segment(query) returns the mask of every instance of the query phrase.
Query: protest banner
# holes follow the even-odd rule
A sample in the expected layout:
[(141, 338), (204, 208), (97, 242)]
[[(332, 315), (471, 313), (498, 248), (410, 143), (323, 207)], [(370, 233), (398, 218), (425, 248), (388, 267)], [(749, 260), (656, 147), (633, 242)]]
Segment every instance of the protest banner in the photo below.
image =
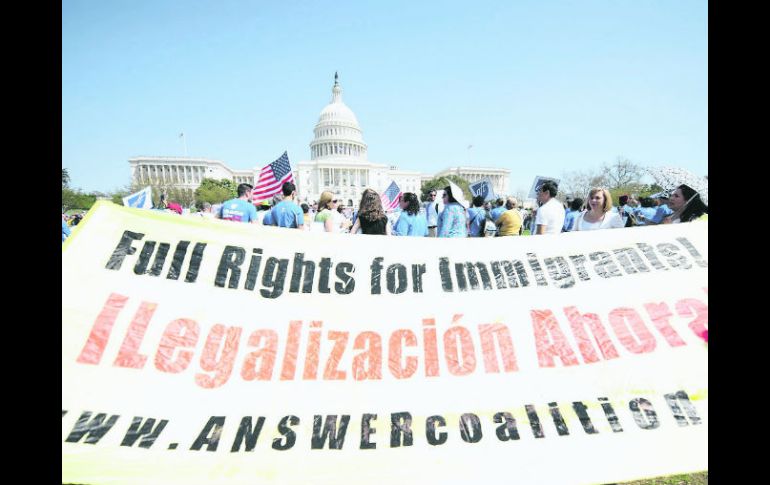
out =
[(536, 176), (534, 180), (530, 191), (528, 195), (528, 199), (537, 199), (537, 192), (539, 192), (541, 185), (547, 181), (552, 181), (558, 185), (560, 180), (552, 177)]
[(469, 183), (469, 188), (471, 192), (472, 196), (480, 196), (484, 197), (484, 202), (494, 200), (496, 196), (494, 190), (491, 180), (486, 178), (470, 184)]
[(606, 483), (708, 469), (708, 374), (707, 370), (708, 272), (707, 222), (538, 236), (485, 239), (439, 239), (314, 233), (137, 210), (99, 201), (62, 248), (62, 482), (126, 484), (297, 483)]

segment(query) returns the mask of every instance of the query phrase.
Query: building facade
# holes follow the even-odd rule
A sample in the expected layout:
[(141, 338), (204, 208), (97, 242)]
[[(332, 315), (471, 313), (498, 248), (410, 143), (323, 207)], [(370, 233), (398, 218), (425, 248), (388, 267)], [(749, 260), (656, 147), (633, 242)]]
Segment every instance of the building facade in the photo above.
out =
[(509, 186), (510, 170), (498, 168), (468, 167), (453, 167), (442, 170), (429, 178), (439, 177), (449, 175), (456, 175), (466, 180), (470, 183), (485, 179), (489, 179), (491, 181), (495, 194), (504, 195), (508, 195)]
[[(507, 194), (510, 170), (493, 168), (457, 167), (446, 169), (434, 175), (426, 174), (417, 171), (403, 170), (392, 164), (375, 163), (368, 160), (368, 148), (363, 138), (363, 133), (354, 112), (342, 101), (342, 90), (336, 73), (330, 103), (322, 109), (313, 131), (314, 136), (310, 144), (310, 160), (303, 160), (291, 165), (300, 200), (311, 202), (318, 200), (321, 193), (328, 190), (343, 200), (346, 205), (357, 205), (364, 189), (371, 188), (382, 193), (394, 180), (402, 192), (420, 193), (421, 182), (438, 176), (452, 174), (460, 176), (471, 182), (487, 177), (491, 179), (498, 194)], [(133, 180), (138, 183), (167, 185), (194, 191), (200, 185), (202, 178), (229, 179), (237, 183), (254, 183), (262, 167), (242, 170), (233, 170), (220, 160), (185, 157), (136, 157), (129, 160)]]

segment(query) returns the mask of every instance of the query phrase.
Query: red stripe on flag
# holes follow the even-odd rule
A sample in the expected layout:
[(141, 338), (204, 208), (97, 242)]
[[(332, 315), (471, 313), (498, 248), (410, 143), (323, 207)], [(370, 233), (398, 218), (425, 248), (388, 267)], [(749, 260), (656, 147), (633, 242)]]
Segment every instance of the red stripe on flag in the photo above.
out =
[(294, 181), (292, 172), (290, 172), (279, 181), (275, 180), (272, 170), (268, 168), (271, 179), (270, 181), (266, 176), (263, 184), (259, 185), (260, 182), (263, 182), (263, 177), (261, 176), (257, 186), (253, 189), (252, 196), (252, 201), (260, 201), (268, 199), (282, 191), (282, 186), (285, 182)]
[(381, 196), (381, 200), (384, 210), (389, 210), (393, 209), (398, 206), (399, 200), (403, 193), (399, 192), (393, 200), (389, 200), (386, 194), (384, 192)]

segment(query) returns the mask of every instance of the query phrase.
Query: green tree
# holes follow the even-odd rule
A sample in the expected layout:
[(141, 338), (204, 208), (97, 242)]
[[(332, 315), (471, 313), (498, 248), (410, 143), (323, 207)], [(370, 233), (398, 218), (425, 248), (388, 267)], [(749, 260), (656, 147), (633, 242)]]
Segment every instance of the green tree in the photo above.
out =
[(70, 177), (66, 168), (62, 168), (62, 188), (69, 187)]
[(184, 207), (191, 207), (195, 202), (195, 192), (191, 189), (183, 188), (170, 184), (152, 182), (152, 183), (134, 181), (125, 186), (110, 193), (109, 195), (114, 203), (122, 205), (122, 198), (150, 186), (152, 202), (154, 207), (159, 206), (161, 194), (165, 194), (165, 200), (177, 202)]
[(634, 195), (638, 198), (645, 197), (661, 192), (663, 188), (655, 184), (650, 184), (648, 185), (639, 185), (635, 187), (635, 190), (627, 190), (627, 188), (611, 189), (610, 193), (613, 198), (613, 203), (617, 206), (620, 195)]
[(421, 188), (421, 201), (428, 201), (428, 195), (431, 190), (439, 190), (444, 188), (449, 185), (449, 180), (460, 187), (466, 200), (470, 202), (472, 199), (472, 195), (469, 186), (469, 182), (457, 175), (444, 175), (446, 176), (437, 177), (422, 183)]
[(201, 182), (200, 186), (195, 190), (195, 201), (200, 209), (204, 201), (212, 204), (217, 204), (236, 197), (237, 195), (237, 185), (231, 180), (225, 179), (217, 180), (209, 178), (204, 178)]
[(580, 171), (566, 172), (562, 173), (561, 181), (559, 185), (558, 194), (559, 200), (566, 200), (567, 195), (573, 198), (581, 198), (585, 201), (590, 190), (597, 187), (604, 187), (607, 185), (605, 176), (601, 173), (589, 169)]
[(73, 190), (66, 187), (62, 189), (62, 210), (65, 211), (73, 209), (84, 210), (90, 209), (97, 200), (97, 196), (93, 194), (86, 194), (79, 190)]
[(635, 164), (625, 157), (618, 156), (613, 164), (609, 165), (605, 163), (602, 167), (602, 174), (606, 182), (607, 188), (611, 190), (619, 190), (625, 193), (637, 193), (642, 191), (646, 187), (641, 182), (644, 172), (642, 167)]

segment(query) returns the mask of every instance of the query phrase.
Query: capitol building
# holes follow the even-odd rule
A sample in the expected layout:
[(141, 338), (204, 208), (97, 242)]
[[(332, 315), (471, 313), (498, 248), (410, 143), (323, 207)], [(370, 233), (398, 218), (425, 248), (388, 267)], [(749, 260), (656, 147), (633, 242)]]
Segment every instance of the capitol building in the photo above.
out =
[[(311, 159), (292, 163), (292, 171), (300, 200), (310, 202), (316, 201), (322, 192), (327, 190), (344, 200), (347, 206), (357, 205), (364, 189), (372, 188), (381, 194), (394, 180), (402, 192), (412, 192), (420, 195), (421, 182), (445, 175), (458, 175), (471, 183), (486, 178), (491, 179), (496, 194), (508, 194), (508, 185), (510, 170), (501, 168), (452, 167), (433, 174), (400, 169), (394, 165), (377, 163), (368, 160), (368, 147), (364, 140), (362, 130), (354, 113), (342, 100), (342, 90), (336, 73), (330, 103), (322, 110), (313, 131), (314, 136), (309, 145)], [(129, 160), (133, 181), (140, 184), (157, 184), (195, 191), (203, 178), (229, 179), (237, 183), (248, 183), (253, 185), (262, 167), (273, 160), (267, 161), (261, 166), (243, 170), (231, 169), (221, 160), (187, 157), (136, 157)]]

